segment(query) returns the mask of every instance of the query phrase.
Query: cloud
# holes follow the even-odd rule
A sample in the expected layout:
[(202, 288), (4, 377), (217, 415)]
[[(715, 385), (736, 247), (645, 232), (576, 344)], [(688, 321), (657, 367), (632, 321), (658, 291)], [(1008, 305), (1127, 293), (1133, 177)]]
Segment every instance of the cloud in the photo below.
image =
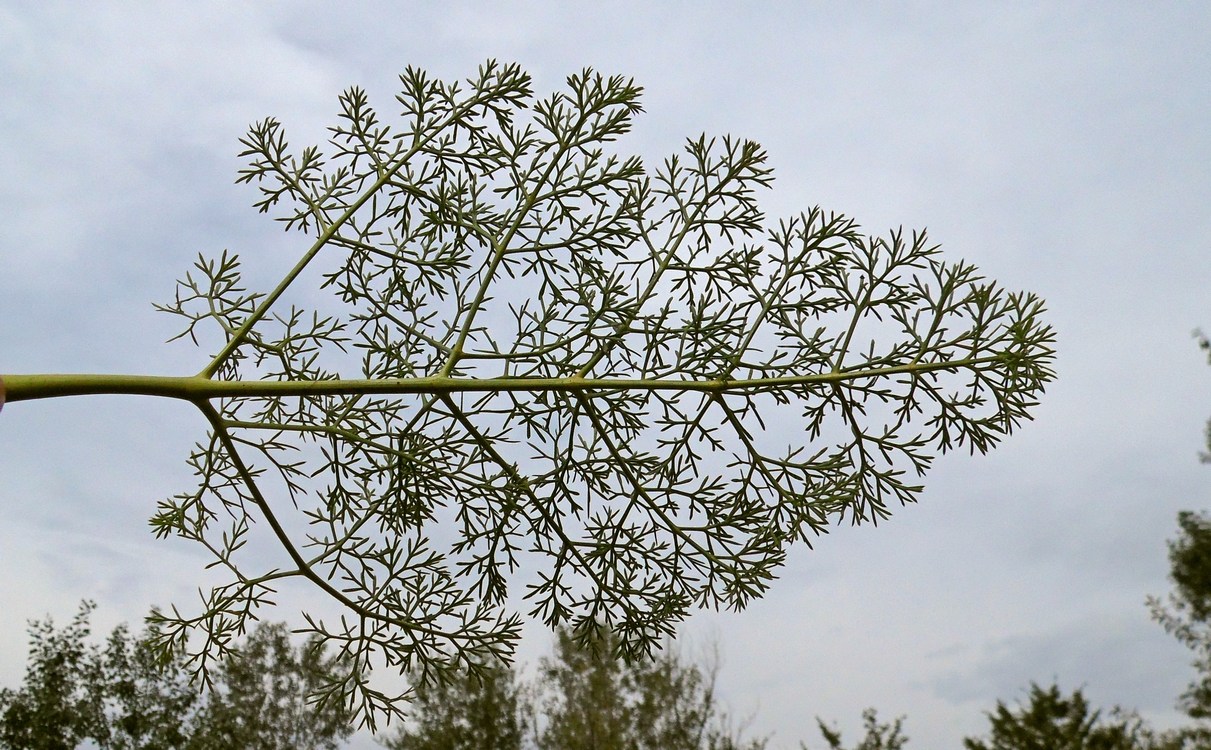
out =
[(953, 704), (986, 703), (990, 694), (1006, 701), (1020, 695), (1031, 682), (1047, 686), (1054, 679), (1066, 690), (1082, 688), (1095, 705), (1121, 704), (1124, 708), (1163, 712), (1170, 711), (1191, 675), (1188, 654), (1179, 644), (1156, 639), (1158, 626), (1145, 618), (1114, 613), (1099, 617), (1085, 615), (1067, 628), (1034, 633), (1019, 633), (984, 642), (981, 646), (934, 654), (932, 659), (952, 664), (927, 681), (937, 696)]
[[(324, 130), (312, 113), (319, 98), (332, 103), (341, 86), (329, 61), (278, 39), (257, 12), (202, 4), (181, 7), (180, 12), (155, 14), (136, 4), (110, 4), (83, 15), (73, 6), (49, 4), (19, 12), (6, 28), (13, 53), (0, 57), (7, 117), (0, 123), (0, 161), (6, 174), (0, 192), (6, 214), (22, 217), (8, 238), (25, 252), (6, 254), (7, 284), (18, 278), (23, 289), (72, 290), (72, 267), (87, 266), (100, 247), (122, 254), (145, 245), (125, 236), (97, 236), (118, 226), (134, 232), (145, 223), (148, 204), (186, 216), (213, 188), (230, 181), (238, 139), (253, 113), (276, 111), (293, 123), (295, 133), (318, 138)], [(188, 189), (176, 183), (183, 171), (205, 176)]]

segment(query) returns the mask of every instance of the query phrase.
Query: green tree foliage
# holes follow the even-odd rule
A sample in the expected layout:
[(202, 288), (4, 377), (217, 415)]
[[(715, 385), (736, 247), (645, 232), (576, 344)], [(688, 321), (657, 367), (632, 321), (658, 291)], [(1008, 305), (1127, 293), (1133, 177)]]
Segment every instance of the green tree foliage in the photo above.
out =
[[(874, 708), (868, 708), (862, 714), (865, 736), (852, 750), (903, 750), (909, 738), (903, 732), (904, 717), (899, 717), (889, 724), (879, 722), (877, 712)], [(844, 750), (841, 733), (838, 729), (829, 727), (822, 720), (817, 719), (818, 727), (830, 750)]]
[(1054, 684), (1045, 689), (1031, 683), (1027, 702), (1012, 709), (999, 700), (996, 709), (988, 715), (991, 726), (987, 738), (965, 738), (964, 743), (965, 750), (1158, 750), (1182, 747), (1172, 738), (1161, 737), (1152, 733), (1136, 715), (1114, 708), (1106, 718), (1100, 710), (1092, 710), (1080, 689), (1067, 696)]
[[(349, 655), (347, 676), (325, 687), (326, 699), (355, 704), (365, 721), (402, 704), (360, 678), (374, 662), (431, 675), (483, 666), (513, 653), (523, 607), (547, 623), (587, 634), (598, 621), (610, 625), (627, 655), (648, 654), (696, 606), (741, 608), (771, 585), (792, 543), (807, 542), (836, 522), (877, 520), (920, 494), (919, 476), (946, 450), (987, 451), (1025, 420), (1052, 374), (1053, 335), (1035, 295), (1006, 292), (966, 263), (945, 261), (922, 232), (867, 236), (853, 219), (815, 207), (771, 223), (761, 212), (757, 195), (773, 182), (765, 151), (751, 140), (703, 135), (653, 166), (615, 149), (641, 110), (639, 85), (586, 70), (569, 77), (563, 90), (538, 100), (520, 67), (489, 62), (466, 82), (443, 82), (411, 67), (401, 76), (400, 119), (383, 120), (359, 88), (344, 93), (328, 147), (291, 148), (280, 122), (266, 118), (248, 131), (239, 181), (257, 187), (257, 207), (305, 238), (298, 262), (274, 286), (250, 291), (234, 253), (200, 258), (163, 309), (183, 320), (184, 336), (214, 352), (193, 376), (3, 375), (9, 403), (64, 395), (128, 393), (184, 399), (196, 405), (210, 430), (189, 458), (198, 485), (162, 502), (152, 521), (156, 532), (204, 545), (226, 578), (204, 595), (197, 614), (160, 613), (161, 648), (189, 652), (204, 671), (288, 579), (314, 584), (344, 609), (336, 621), (307, 618), (315, 633)], [(281, 546), (281, 563), (263, 564), (264, 555), (255, 539)], [(508, 582), (520, 567), (530, 584), (512, 593)]]
[(218, 666), (205, 703), (199, 712), (189, 750), (333, 750), (352, 733), (351, 718), (345, 706), (332, 702), (317, 705), (307, 700), (342, 670), (338, 657), (325, 655), (318, 638), (313, 637), (297, 648), (291, 643), (287, 627), (281, 622), (257, 626), (232, 655)]
[(84, 679), (90, 693), (103, 699), (107, 707), (100, 746), (117, 750), (155, 750), (187, 747), (192, 733), (190, 729), (199, 700), (198, 690), (190, 684), (189, 673), (176, 662), (163, 663), (147, 645), (146, 636), (135, 638), (124, 625), (119, 625), (109, 636), (103, 651), (95, 654), (95, 666)]
[[(1170, 577), (1174, 588), (1165, 600), (1150, 596), (1148, 602), (1153, 618), (1180, 641), (1195, 653), (1195, 665), (1198, 675), (1181, 697), (1181, 707), (1193, 718), (1205, 721), (1211, 717), (1211, 520), (1206, 513), (1183, 511), (1178, 514), (1179, 537), (1169, 542)], [(1211, 736), (1207, 736), (1207, 744), (1211, 747)], [(1200, 731), (1210, 735), (1205, 726)]]
[[(1167, 543), (1173, 589), (1165, 599), (1151, 595), (1147, 601), (1153, 618), (1196, 655), (1194, 663), (1198, 675), (1181, 697), (1179, 706), (1199, 723), (1182, 731), (1182, 735), (1197, 748), (1211, 748), (1211, 726), (1206, 721), (1211, 718), (1211, 518), (1204, 512), (1180, 511), (1178, 517), (1179, 537)], [(1211, 358), (1211, 341), (1203, 331), (1195, 331), (1200, 346)], [(1211, 421), (1206, 428), (1206, 450), (1201, 457), (1204, 462), (1211, 462)]]
[(73, 750), (90, 742), (102, 750), (333, 750), (352, 733), (351, 718), (340, 706), (317, 707), (305, 701), (320, 681), (331, 679), (337, 664), (318, 651), (316, 642), (293, 648), (284, 625), (260, 625), (238, 644), (220, 668), (211, 672), (212, 685), (203, 693), (190, 683), (190, 671), (179, 661), (162, 662), (145, 635), (136, 638), (123, 626), (116, 627), (103, 646), (89, 642), (91, 604), (85, 603), (69, 625), (57, 630), (51, 620), (31, 624), (31, 649), (25, 678), (21, 688), (0, 690), (0, 747), (9, 750)]
[(524, 747), (539, 750), (762, 750), (764, 739), (743, 740), (719, 704), (715, 692), (715, 663), (697, 664), (686, 663), (668, 642), (653, 660), (626, 661), (618, 656), (619, 639), (605, 628), (582, 640), (560, 627), (553, 656), (543, 659), (532, 683), (519, 686), (512, 667), (505, 665), (431, 685), (421, 682), (406, 726), (384, 743), (390, 750), (519, 750)]
[(407, 713), (407, 724), (381, 743), (390, 750), (521, 750), (525, 747), (530, 717), (529, 700), (512, 667), (504, 663), (481, 669), (447, 674), (434, 681), (417, 680), (421, 687), (416, 693)]
[(538, 699), (543, 719), (536, 733), (537, 750), (718, 750), (761, 749), (763, 740), (744, 741), (732, 730), (715, 694), (716, 664), (686, 664), (670, 643), (651, 660), (626, 661), (617, 657), (622, 648), (617, 635), (607, 628), (600, 628), (585, 637), (576, 637), (568, 629), (557, 630), (555, 655), (541, 662)]
[(33, 623), (30, 628), (30, 660), (22, 687), (16, 690), (6, 688), (0, 691), (0, 747), (36, 750), (67, 750), (77, 747), (86, 739), (105, 735), (104, 697), (89, 689), (101, 679), (102, 670), (94, 651), (85, 643), (90, 631), (88, 620), (93, 605), (85, 603), (69, 625), (58, 631), (50, 620)]

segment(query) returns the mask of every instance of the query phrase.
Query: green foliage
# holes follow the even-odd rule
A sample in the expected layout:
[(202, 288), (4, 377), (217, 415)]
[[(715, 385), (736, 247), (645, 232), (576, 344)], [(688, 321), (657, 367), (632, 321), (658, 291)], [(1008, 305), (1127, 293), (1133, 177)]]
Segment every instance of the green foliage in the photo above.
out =
[(0, 690), (0, 748), (31, 750), (76, 748), (88, 740), (104, 750), (148, 750), (185, 748), (197, 695), (184, 671), (160, 664), (146, 647), (131, 636), (123, 625), (114, 630), (103, 647), (88, 642), (92, 604), (85, 602), (69, 624), (58, 630), (50, 619), (30, 624), (31, 647), (26, 674), (21, 688)]
[[(898, 717), (891, 724), (879, 723), (877, 712), (874, 708), (869, 708), (862, 713), (865, 736), (852, 750), (901, 750), (906, 746), (908, 738), (902, 729), (905, 717)], [(844, 750), (840, 730), (828, 727), (822, 720), (817, 719), (818, 727), (830, 750)]]
[(113, 630), (103, 647), (89, 643), (88, 619), (94, 606), (86, 602), (69, 625), (57, 630), (50, 620), (30, 624), (31, 650), (25, 680), (20, 688), (0, 690), (0, 748), (12, 750), (71, 750), (89, 741), (103, 750), (333, 750), (352, 733), (351, 717), (338, 706), (317, 707), (306, 702), (306, 696), (337, 669), (336, 659), (323, 656), (314, 641), (298, 649), (291, 645), (284, 625), (260, 625), (238, 644), (220, 668), (212, 673), (212, 688), (203, 694), (190, 684), (189, 671), (179, 661), (160, 661), (145, 635), (136, 638), (122, 625)]
[(318, 640), (314, 637), (297, 649), (291, 642), (285, 624), (260, 624), (217, 669), (214, 683), (196, 721), (198, 729), (188, 750), (233, 750), (238, 747), (253, 750), (334, 750), (352, 733), (351, 718), (344, 706), (333, 702), (317, 705), (306, 699), (342, 669), (338, 657), (325, 655)]
[(608, 628), (601, 628), (577, 638), (567, 629), (557, 630), (555, 655), (541, 663), (538, 697), (543, 718), (535, 737), (538, 750), (741, 750), (760, 750), (765, 744), (763, 740), (742, 741), (729, 725), (715, 694), (715, 664), (685, 664), (669, 642), (652, 660), (627, 661), (617, 657), (621, 647), (618, 637)]
[(100, 678), (101, 670), (94, 653), (84, 642), (90, 632), (88, 620), (93, 605), (85, 603), (69, 625), (58, 631), (50, 620), (30, 624), (30, 660), (23, 685), (19, 690), (0, 689), (0, 748), (50, 750), (75, 748), (87, 738), (96, 738), (105, 733), (104, 699), (88, 688)]
[[(600, 748), (604, 750), (622, 750), (634, 734), (638, 724), (633, 714), (637, 689), (642, 679), (621, 660), (611, 658), (611, 650), (616, 644), (594, 640), (578, 644), (565, 629), (557, 631), (556, 653), (553, 659), (544, 660), (541, 666), (541, 678), (547, 689), (543, 691), (542, 708), (549, 720), (537, 738), (539, 750), (554, 750), (558, 748)], [(608, 631), (603, 631), (602, 640), (613, 637)]]
[(1152, 734), (1137, 716), (1115, 708), (1105, 720), (1098, 709), (1093, 711), (1079, 688), (1070, 696), (1065, 696), (1055, 684), (1044, 690), (1032, 682), (1027, 703), (1012, 709), (999, 700), (995, 712), (989, 713), (990, 731), (988, 738), (968, 738), (964, 740), (965, 750), (1157, 750), (1182, 747), (1170, 740)]
[(1179, 537), (1169, 542), (1170, 578), (1175, 587), (1165, 601), (1152, 596), (1147, 600), (1154, 619), (1196, 654), (1194, 665), (1200, 674), (1182, 696), (1182, 706), (1192, 718), (1211, 719), (1211, 519), (1205, 514), (1183, 511), (1178, 514)]
[(91, 671), (92, 681), (88, 686), (89, 692), (106, 702), (105, 729), (97, 739), (100, 747), (127, 750), (167, 750), (186, 747), (191, 737), (197, 733), (195, 712), (199, 704), (199, 693), (190, 683), (188, 673), (177, 663), (164, 664), (147, 646), (146, 639), (133, 637), (124, 625), (120, 625), (109, 635), (103, 652), (97, 653), (96, 668)]
[[(290, 148), (282, 124), (267, 118), (246, 136), (239, 179), (260, 191), (256, 207), (307, 238), (308, 247), (283, 279), (267, 291), (250, 291), (235, 253), (199, 259), (164, 310), (183, 318), (185, 337), (216, 352), (195, 377), (5, 375), (8, 401), (86, 393), (138, 393), (187, 399), (200, 408), (211, 429), (189, 458), (198, 486), (162, 502), (151, 521), (156, 533), (201, 543), (224, 578), (203, 596), (199, 613), (158, 612), (159, 649), (185, 653), (203, 675), (287, 579), (307, 580), (344, 608), (337, 621), (307, 617), (312, 631), (347, 657), (347, 673), (320, 689), (321, 700), (353, 705), (366, 723), (401, 703), (362, 679), (372, 665), (386, 663), (436, 680), (445, 671), (479, 670), (513, 653), (521, 611), (582, 634), (605, 622), (628, 658), (649, 653), (695, 606), (741, 608), (768, 589), (791, 546), (842, 522), (875, 522), (920, 494), (919, 478), (941, 451), (990, 449), (1025, 419), (1051, 376), (1053, 335), (1035, 295), (1007, 293), (968, 264), (946, 262), (922, 232), (864, 236), (854, 220), (819, 208), (767, 223), (756, 196), (773, 181), (763, 148), (750, 140), (702, 135), (654, 166), (614, 150), (640, 110), (641, 89), (626, 78), (578, 72), (561, 92), (535, 100), (529, 77), (517, 66), (489, 62), (465, 83), (442, 82), (410, 67), (401, 77), (400, 119), (385, 122), (356, 87), (345, 92), (328, 147)], [(285, 558), (277, 566), (250, 559), (260, 534), (281, 546)], [(528, 581), (522, 592), (508, 586), (520, 568)]]
[(513, 669), (509, 665), (498, 664), (474, 672), (468, 671), (443, 675), (442, 679), (421, 683), (408, 710), (407, 724), (381, 743), (390, 750), (522, 750), (529, 727), (528, 698), (518, 683)]
[(687, 664), (668, 642), (653, 660), (626, 661), (618, 656), (619, 639), (606, 627), (587, 638), (575, 638), (565, 627), (556, 631), (555, 655), (542, 660), (534, 682), (520, 686), (510, 665), (495, 665), (476, 673), (466, 672), (435, 684), (420, 683), (409, 716), (409, 724), (383, 743), (390, 750), (519, 750), (524, 747), (545, 750), (763, 750), (764, 739), (744, 740), (730, 725), (715, 696), (715, 663)]

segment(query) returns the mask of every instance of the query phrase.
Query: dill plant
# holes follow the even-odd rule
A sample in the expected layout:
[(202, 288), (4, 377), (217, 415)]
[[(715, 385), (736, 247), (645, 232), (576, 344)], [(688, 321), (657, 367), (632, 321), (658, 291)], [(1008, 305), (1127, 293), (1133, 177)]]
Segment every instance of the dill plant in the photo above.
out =
[[(368, 672), (383, 664), (427, 680), (510, 657), (524, 613), (589, 638), (608, 625), (625, 657), (643, 657), (695, 607), (741, 608), (770, 587), (791, 543), (806, 543), (834, 523), (876, 521), (920, 494), (919, 478), (938, 454), (958, 447), (984, 453), (1026, 419), (1052, 374), (1053, 335), (1036, 295), (1005, 292), (967, 263), (944, 261), (923, 232), (867, 236), (851, 218), (818, 208), (767, 223), (756, 197), (773, 182), (765, 151), (751, 140), (700, 136), (654, 167), (614, 149), (642, 108), (635, 83), (584, 69), (548, 98), (536, 99), (520, 67), (487, 62), (466, 82), (442, 82), (413, 67), (401, 74), (400, 117), (386, 123), (356, 87), (344, 92), (328, 146), (292, 150), (279, 121), (261, 120), (246, 135), (239, 181), (259, 190), (256, 207), (307, 241), (300, 259), (271, 290), (247, 291), (235, 253), (199, 258), (161, 309), (182, 319), (182, 336), (216, 351), (193, 376), (5, 375), (7, 401), (87, 394), (142, 394), (188, 400), (210, 428), (189, 457), (197, 486), (161, 502), (150, 523), (159, 537), (178, 536), (205, 546), (222, 576), (190, 614), (176, 608), (153, 613), (160, 649), (185, 651), (201, 676), (290, 578), (304, 580), (341, 605), (336, 621), (306, 615), (306, 627), (351, 666), (316, 697), (344, 703), (369, 724), (407, 698), (370, 685)], [(255, 532), (274, 537), (286, 563), (260, 570), (248, 558)]]

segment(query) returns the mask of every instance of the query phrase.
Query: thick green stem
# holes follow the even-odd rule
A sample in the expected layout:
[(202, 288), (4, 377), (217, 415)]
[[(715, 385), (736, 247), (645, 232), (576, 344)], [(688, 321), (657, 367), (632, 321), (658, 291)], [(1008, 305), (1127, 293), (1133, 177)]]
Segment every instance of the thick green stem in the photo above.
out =
[(178, 377), (164, 376), (85, 374), (36, 374), (0, 376), (0, 403), (70, 396), (111, 394), (159, 396), (196, 402), (219, 398), (289, 397), (359, 395), (445, 394), (479, 392), (538, 392), (551, 391), (585, 393), (625, 390), (735, 393), (906, 374), (921, 374), (936, 371), (965, 369), (997, 361), (996, 355), (940, 362), (919, 363), (795, 376), (727, 380), (538, 378), (512, 377), (478, 379), (468, 378), (432, 377), (403, 379), (286, 381), (226, 381), (197, 376)]

